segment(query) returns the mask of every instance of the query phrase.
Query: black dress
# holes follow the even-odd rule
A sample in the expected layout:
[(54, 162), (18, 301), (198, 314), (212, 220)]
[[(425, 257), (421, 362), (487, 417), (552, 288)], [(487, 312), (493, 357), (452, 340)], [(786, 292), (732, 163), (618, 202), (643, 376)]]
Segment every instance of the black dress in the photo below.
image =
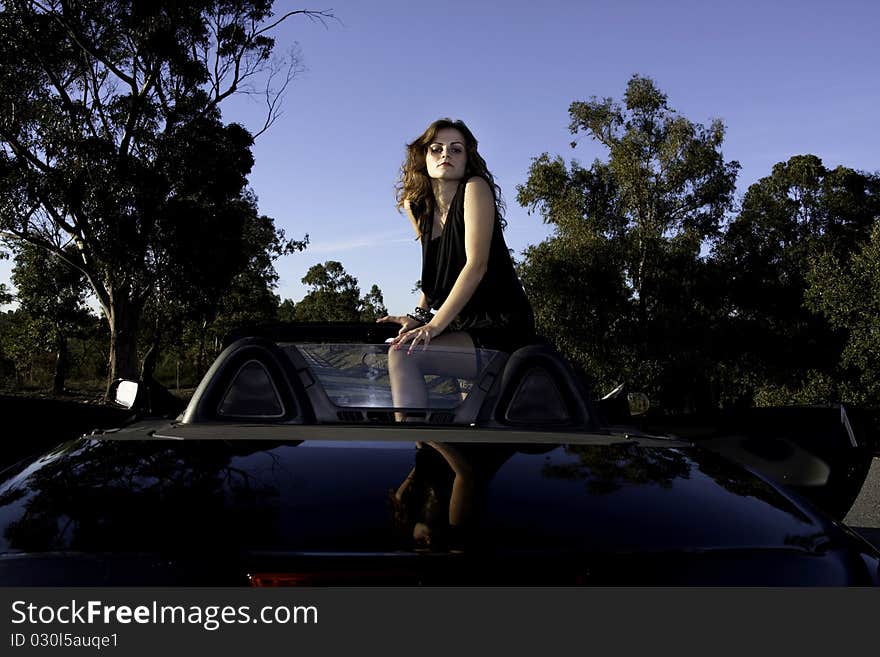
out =
[[(486, 271), (469, 301), (447, 328), (447, 332), (464, 331), (470, 335), (476, 347), (512, 352), (534, 340), (534, 317), (532, 309), (514, 269), (509, 252), (503, 237), (500, 219), (496, 212)], [(464, 199), (467, 180), (461, 180), (449, 209), (443, 231), (437, 236), (433, 235), (433, 221), (429, 212), (414, 213), (421, 225), (423, 260), (421, 281), (422, 289), (431, 308), (436, 310), (444, 303), (466, 262), (464, 211)]]

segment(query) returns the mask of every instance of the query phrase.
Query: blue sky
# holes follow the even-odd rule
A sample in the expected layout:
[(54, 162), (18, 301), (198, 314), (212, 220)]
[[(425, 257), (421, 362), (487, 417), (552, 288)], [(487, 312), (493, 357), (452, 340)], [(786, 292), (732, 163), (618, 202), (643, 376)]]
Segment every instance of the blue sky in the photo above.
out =
[[(323, 26), (295, 16), (276, 31), (277, 49), (285, 50), (297, 41), (307, 70), (295, 79), (285, 100), (283, 116), (255, 143), (256, 164), (250, 179), (262, 211), (294, 238), (310, 233), (311, 245), (306, 251), (277, 261), (280, 296), (299, 300), (306, 291), (299, 280), (314, 263), (339, 259), (366, 292), (373, 283), (380, 285), (390, 312), (407, 313), (417, 300), (410, 291), (420, 272), (420, 255), (407, 220), (395, 211), (393, 191), (405, 144), (441, 115), (465, 120), (480, 140), (480, 148), (507, 201), (507, 244), (518, 253), (549, 235), (547, 227), (516, 204), (516, 185), (524, 182), (531, 159), (545, 152), (588, 163), (605, 152), (585, 137), (571, 150), (567, 110), (571, 102), (595, 96), (620, 98), (633, 73), (653, 78), (673, 108), (696, 123), (721, 118), (727, 127), (724, 156), (740, 162), (739, 193), (770, 171), (773, 164), (796, 154), (815, 153), (830, 167), (840, 164), (868, 171), (880, 171), (880, 75), (880, 3), (875, 0), (698, 2), (694, 1), (458, 1), (438, 2), (328, 0), (308, 8), (331, 9), (339, 20)], [(225, 106), (224, 117), (256, 130), (261, 124), (260, 105), (241, 97)], [(276, 0), (276, 13), (302, 7), (299, 0)], [(10, 261), (0, 261), (0, 281), (8, 282)]]

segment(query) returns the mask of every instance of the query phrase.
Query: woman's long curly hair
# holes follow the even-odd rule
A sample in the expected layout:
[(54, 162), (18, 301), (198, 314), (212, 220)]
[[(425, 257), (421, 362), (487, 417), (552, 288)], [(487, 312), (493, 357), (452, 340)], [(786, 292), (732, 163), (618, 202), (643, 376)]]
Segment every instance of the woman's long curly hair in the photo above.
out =
[(453, 128), (459, 131), (465, 138), (466, 166), (463, 181), (472, 176), (481, 176), (488, 182), (494, 198), (497, 218), (503, 228), (505, 224), (503, 214), (505, 209), (500, 189), (488, 169), (485, 161), (478, 151), (477, 139), (463, 121), (442, 118), (435, 121), (416, 139), (407, 145), (406, 159), (401, 167), (400, 177), (395, 187), (398, 211), (402, 209), (405, 202), (409, 201), (410, 207), (420, 224), (420, 237), (424, 230), (422, 226), (433, 214), (435, 203), (431, 181), (427, 171), (426, 156), (429, 147), (434, 141), (438, 132), (443, 129)]

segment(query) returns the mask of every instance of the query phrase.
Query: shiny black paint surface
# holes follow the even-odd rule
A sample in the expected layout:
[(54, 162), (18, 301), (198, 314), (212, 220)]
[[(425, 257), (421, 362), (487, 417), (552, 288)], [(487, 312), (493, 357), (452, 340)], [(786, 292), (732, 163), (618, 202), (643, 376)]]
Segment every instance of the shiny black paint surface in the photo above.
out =
[[(112, 561), (125, 582), (136, 581), (147, 571), (174, 582), (243, 583), (246, 571), (261, 570), (379, 573), (380, 582), (427, 583), (664, 583), (727, 583), (832, 584), (871, 583), (871, 576), (857, 556), (861, 548), (833, 522), (763, 480), (709, 452), (696, 448), (619, 445), (454, 445), (471, 469), (463, 522), (449, 524), (450, 491), (456, 476), (434, 447), (413, 442), (306, 441), (297, 443), (204, 440), (186, 441), (80, 439), (63, 446), (0, 483), (0, 554), (0, 579), (29, 561), (15, 555), (44, 555), (39, 569), (45, 573), (47, 553), (80, 555), (67, 577), (89, 572), (100, 580)], [(391, 500), (416, 464), (422, 486), (435, 496), (431, 506), (402, 514)], [(420, 519), (436, 526), (429, 545), (414, 539), (413, 526)], [(94, 561), (94, 554), (113, 555)]]

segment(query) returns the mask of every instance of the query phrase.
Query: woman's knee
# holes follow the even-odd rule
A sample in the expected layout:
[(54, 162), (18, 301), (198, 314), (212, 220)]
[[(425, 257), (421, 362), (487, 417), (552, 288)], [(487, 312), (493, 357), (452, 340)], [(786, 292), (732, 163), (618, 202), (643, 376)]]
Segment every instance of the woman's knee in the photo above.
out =
[(390, 373), (401, 372), (419, 372), (419, 367), (418, 359), (408, 355), (405, 349), (398, 350), (391, 348), (388, 354), (388, 364)]

